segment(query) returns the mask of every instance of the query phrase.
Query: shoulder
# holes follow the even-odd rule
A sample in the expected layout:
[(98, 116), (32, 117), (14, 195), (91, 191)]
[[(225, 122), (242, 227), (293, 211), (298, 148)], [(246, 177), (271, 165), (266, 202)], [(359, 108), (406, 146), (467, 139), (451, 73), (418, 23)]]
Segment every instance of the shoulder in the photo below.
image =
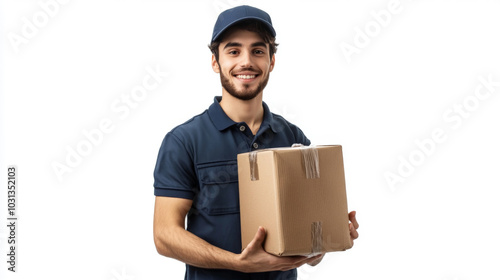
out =
[(207, 110), (199, 114), (194, 116), (188, 120), (183, 123), (176, 126), (166, 133), (163, 139), (161, 146), (161, 150), (167, 150), (171, 151), (178, 150), (183, 150), (187, 151), (191, 153), (192, 147), (195, 142), (203, 135), (203, 130), (206, 130), (207, 125), (209, 125), (208, 121)]
[(197, 134), (202, 130), (206, 129), (209, 124), (208, 110), (205, 111), (195, 116), (181, 124), (176, 126), (170, 131), (169, 131), (167, 135), (172, 135), (180, 139), (183, 139), (190, 135)]
[(294, 141), (296, 143), (301, 143), (305, 145), (309, 145), (310, 144), (310, 140), (306, 137), (303, 131), (296, 125), (290, 122), (280, 115), (279, 114), (271, 113), (273, 118), (272, 125), (273, 130), (278, 133), (284, 133), (293, 135)]

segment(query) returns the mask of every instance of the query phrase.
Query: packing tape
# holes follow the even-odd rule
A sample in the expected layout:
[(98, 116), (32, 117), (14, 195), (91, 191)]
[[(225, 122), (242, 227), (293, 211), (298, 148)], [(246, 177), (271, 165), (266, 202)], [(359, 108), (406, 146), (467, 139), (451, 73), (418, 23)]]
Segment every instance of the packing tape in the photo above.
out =
[(254, 181), (259, 180), (258, 172), (257, 159), (257, 151), (254, 151), (249, 154), (250, 172), (251, 181)]
[(321, 221), (316, 221), (311, 224), (311, 246), (311, 250), (313, 255), (317, 254), (322, 253), (323, 246), (322, 229), (322, 225)]
[(317, 149), (313, 146), (305, 146), (301, 144), (293, 144), (292, 147), (299, 147), (301, 150), (303, 157), (304, 161), (304, 165), (306, 173), (306, 178), (310, 179), (319, 178), (320, 178), (319, 162), (319, 158)]

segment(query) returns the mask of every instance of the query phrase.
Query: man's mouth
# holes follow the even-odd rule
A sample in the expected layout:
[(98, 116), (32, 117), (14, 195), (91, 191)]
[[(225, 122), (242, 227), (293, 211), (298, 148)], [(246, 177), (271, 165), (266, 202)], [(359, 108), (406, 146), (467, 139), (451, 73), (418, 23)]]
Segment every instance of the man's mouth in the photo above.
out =
[(238, 75), (234, 75), (236, 78), (246, 80), (250, 80), (255, 78), (259, 75), (258, 74), (254, 74), (248, 75), (249, 74), (243, 75), (245, 74), (240, 74)]

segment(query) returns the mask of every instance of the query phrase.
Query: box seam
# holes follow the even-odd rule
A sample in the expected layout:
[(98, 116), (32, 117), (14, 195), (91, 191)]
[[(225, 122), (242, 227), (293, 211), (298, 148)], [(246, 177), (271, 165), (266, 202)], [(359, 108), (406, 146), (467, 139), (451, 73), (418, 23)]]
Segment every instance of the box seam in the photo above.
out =
[(280, 174), (279, 173), (280, 167), (279, 169), (279, 164), (278, 157), (277, 153), (273, 151), (273, 156), (275, 172), (272, 173), (276, 176), (274, 176), (274, 184), (275, 188), (274, 189), (276, 206), (277, 208), (277, 216), (276, 214), (278, 228), (278, 232), (279, 250), (278, 254), (280, 255), (284, 253), (284, 238), (282, 217), (281, 198), (279, 184), (278, 180)]

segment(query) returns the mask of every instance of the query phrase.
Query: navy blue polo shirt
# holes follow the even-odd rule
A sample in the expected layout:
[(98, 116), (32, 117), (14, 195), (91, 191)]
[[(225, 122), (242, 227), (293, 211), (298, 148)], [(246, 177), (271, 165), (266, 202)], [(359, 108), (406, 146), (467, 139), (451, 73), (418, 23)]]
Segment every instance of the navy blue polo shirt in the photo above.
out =
[[(154, 173), (154, 195), (159, 196), (177, 197), (194, 200), (188, 215), (187, 230), (215, 246), (237, 254), (242, 251), (240, 224), (237, 158), (237, 154), (265, 148), (288, 147), (295, 143), (310, 144), (310, 142), (299, 128), (278, 115), (271, 113), (267, 105), (263, 102), (264, 113), (263, 122), (255, 136), (246, 123), (233, 121), (225, 113), (219, 104), (221, 97), (217, 96), (209, 109), (170, 131), (165, 137), (160, 148)], [(186, 265), (186, 279), (204, 280), (213, 279), (296, 279), (297, 275), (296, 269), (284, 272), (244, 273), (229, 270), (207, 269)]]

